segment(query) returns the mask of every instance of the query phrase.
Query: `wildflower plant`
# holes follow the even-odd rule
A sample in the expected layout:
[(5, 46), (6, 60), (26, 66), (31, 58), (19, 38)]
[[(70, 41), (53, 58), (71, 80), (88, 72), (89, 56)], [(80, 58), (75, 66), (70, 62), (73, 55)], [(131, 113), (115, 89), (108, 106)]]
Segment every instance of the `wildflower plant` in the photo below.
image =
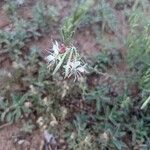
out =
[(69, 46), (65, 46), (64, 44), (60, 44), (56, 41), (54, 41), (51, 49), (46, 50), (47, 54), (45, 58), (48, 64), (48, 68), (53, 70), (53, 75), (54, 75), (60, 70), (63, 74), (64, 78), (68, 78), (74, 75), (75, 77), (74, 81), (75, 81), (81, 77), (83, 76), (81, 75), (87, 72), (87, 68), (85, 63), (83, 61), (77, 50), (73, 45)]
[(72, 40), (75, 30), (77, 26), (80, 22), (86, 13), (93, 3), (92, 1), (88, 0), (86, 0), (83, 4), (79, 6), (71, 16), (66, 19), (64, 24), (61, 29), (61, 33), (63, 41), (62, 43), (58, 43), (58, 41), (54, 41), (51, 49), (46, 50), (47, 54), (45, 58), (48, 64), (48, 67), (50, 70), (53, 69), (53, 75), (54, 75), (59, 71), (63, 74), (64, 78), (69, 78), (72, 76), (76, 77), (75, 78), (74, 81), (79, 80), (82, 76), (83, 74), (87, 72), (87, 65), (83, 60), (80, 55), (76, 47), (72, 44)]

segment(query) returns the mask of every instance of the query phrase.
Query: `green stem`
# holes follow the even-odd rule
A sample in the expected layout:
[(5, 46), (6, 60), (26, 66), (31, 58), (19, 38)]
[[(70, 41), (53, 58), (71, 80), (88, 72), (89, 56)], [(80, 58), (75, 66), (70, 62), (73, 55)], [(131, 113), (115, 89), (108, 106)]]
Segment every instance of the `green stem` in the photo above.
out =
[(139, 3), (139, 0), (136, 0), (132, 8), (132, 9), (134, 12), (137, 7)]
[(68, 59), (65, 71), (65, 78), (68, 76), (69, 72), (69, 65), (71, 61), (72, 56), (74, 51), (74, 49), (70, 49), (69, 51), (70, 51), (69, 59)]
[(59, 63), (58, 64), (53, 72), (53, 75), (56, 74), (56, 73), (60, 68), (65, 58), (68, 53), (68, 51), (66, 51), (63, 56)]
[(141, 109), (143, 109), (147, 106), (150, 101), (150, 95), (146, 100), (141, 107)]

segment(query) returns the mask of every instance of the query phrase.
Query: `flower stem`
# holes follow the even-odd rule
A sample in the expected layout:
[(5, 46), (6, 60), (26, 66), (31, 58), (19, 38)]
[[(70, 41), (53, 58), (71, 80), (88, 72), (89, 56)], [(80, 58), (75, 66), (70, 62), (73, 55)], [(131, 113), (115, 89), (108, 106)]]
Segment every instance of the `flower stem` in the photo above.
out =
[(69, 51), (70, 51), (69, 59), (68, 59), (65, 71), (65, 78), (68, 76), (69, 72), (69, 65), (71, 61), (72, 56), (74, 51), (75, 50), (71, 48)]
[(66, 51), (62, 57), (60, 61), (56, 67), (53, 72), (53, 75), (56, 74), (56, 73), (60, 68), (65, 58), (68, 53), (68, 51)]

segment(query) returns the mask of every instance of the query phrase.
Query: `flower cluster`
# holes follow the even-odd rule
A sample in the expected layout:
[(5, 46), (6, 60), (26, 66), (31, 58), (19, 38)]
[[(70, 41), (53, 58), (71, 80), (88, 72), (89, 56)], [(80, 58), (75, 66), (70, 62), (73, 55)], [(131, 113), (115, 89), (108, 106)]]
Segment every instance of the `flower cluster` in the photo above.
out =
[(77, 50), (73, 45), (69, 46), (65, 46), (64, 44), (59, 44), (56, 40), (53, 44), (52, 48), (49, 50), (46, 51), (48, 52), (46, 56), (45, 55), (45, 60), (47, 61), (49, 70), (50, 69), (53, 69), (53, 76), (56, 72), (60, 71), (63, 72), (64, 78), (71, 78), (69, 77), (73, 76), (75, 77), (74, 81), (79, 80), (82, 76), (83, 74), (87, 72), (87, 65), (84, 63), (83, 62)]
[(73, 74), (75, 76), (75, 80), (80, 78), (81, 76), (82, 78), (82, 73), (83, 75), (86, 71), (87, 73), (86, 68), (86, 64), (82, 65), (81, 66), (81, 61), (72, 61), (71, 63), (70, 61), (69, 70), (68, 77), (72, 76)]

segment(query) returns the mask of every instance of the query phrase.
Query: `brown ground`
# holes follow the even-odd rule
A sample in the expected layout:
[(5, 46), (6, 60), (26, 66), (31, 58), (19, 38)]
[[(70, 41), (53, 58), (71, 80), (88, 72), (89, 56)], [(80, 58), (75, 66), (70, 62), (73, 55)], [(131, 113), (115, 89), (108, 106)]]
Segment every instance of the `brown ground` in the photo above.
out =
[[(20, 124), (20, 123), (17, 124), (9, 125), (0, 130), (0, 150), (39, 150), (40, 145), (41, 147), (42, 139), (41, 141), (42, 137), (42, 133), (38, 130), (36, 130), (31, 134), (33, 135), (23, 135), (20, 130), (21, 125)], [(20, 140), (25, 140), (25, 142), (24, 143), (20, 145), (18, 144)]]
[(11, 136), (12, 138), (13, 134), (17, 133), (19, 130), (19, 129), (15, 124), (4, 128), (0, 130), (0, 150), (12, 150), (10, 149), (15, 150), (15, 148), (13, 144), (12, 143)]

